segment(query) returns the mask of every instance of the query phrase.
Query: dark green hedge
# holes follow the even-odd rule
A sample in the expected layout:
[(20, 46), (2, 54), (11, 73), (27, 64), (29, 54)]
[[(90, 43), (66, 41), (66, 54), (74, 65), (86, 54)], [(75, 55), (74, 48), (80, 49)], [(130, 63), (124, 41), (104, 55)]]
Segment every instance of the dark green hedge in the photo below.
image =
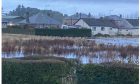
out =
[(22, 34), (31, 35), (35, 35), (35, 31), (33, 29), (29, 29), (19, 28), (2, 28), (2, 33), (6, 33), (15, 34)]
[(25, 28), (27, 29), (23, 28), (3, 28), (2, 31), (3, 33), (7, 33), (20, 34), (26, 34), (33, 35), (48, 36), (54, 36), (69, 37), (91, 37), (91, 30), (89, 29), (29, 29)]
[(77, 73), (78, 83), (79, 84), (138, 84), (139, 80), (139, 71), (137, 67), (137, 69), (131, 68), (115, 67), (117, 66), (108, 67), (90, 64), (86, 64), (88, 65), (83, 65), (81, 69), (78, 69)]
[[(31, 60), (30, 58), (26, 58), (24, 59), (19, 59), (21, 60), (13, 59), (3, 59), (2, 64), (2, 84), (62, 84), (62, 81), (61, 81), (63, 77), (65, 77), (69, 75), (72, 69), (71, 69), (73, 66), (73, 64), (69, 62), (68, 61), (67, 63), (65, 59), (59, 60), (61, 59), (55, 59), (53, 63), (52, 60), (48, 61), (48, 60), (45, 61), (41, 60), (41, 61), (36, 58), (35, 59), (37, 60)], [(52, 58), (48, 58), (46, 59), (50, 59)]]
[(108, 34), (103, 34), (99, 33), (93, 36), (98, 37), (110, 37), (110, 35)]
[(49, 36), (57, 36), (66, 37), (64, 36), (73, 37), (90, 37), (91, 35), (91, 30), (89, 29), (35, 29), (36, 33), (34, 34), (38, 35)]
[[(50, 57), (44, 58), (45, 57), (33, 58), (27, 57), (19, 60), (15, 59), (3, 59), (2, 62), (2, 83), (5, 84), (138, 84), (139, 80), (139, 71), (137, 67), (131, 66), (130, 68), (129, 64), (127, 67), (123, 66), (112, 65), (108, 64), (107, 65), (99, 64), (101, 65), (88, 64), (82, 65), (78, 64), (78, 61), (74, 60), (70, 60), (59, 58), (54, 58)], [(73, 82), (72, 83), (71, 78), (73, 78)], [(65, 80), (65, 82), (61, 81), (64, 80)], [(70, 78), (70, 80), (67, 79)], [(75, 72), (76, 70), (76, 74)]]

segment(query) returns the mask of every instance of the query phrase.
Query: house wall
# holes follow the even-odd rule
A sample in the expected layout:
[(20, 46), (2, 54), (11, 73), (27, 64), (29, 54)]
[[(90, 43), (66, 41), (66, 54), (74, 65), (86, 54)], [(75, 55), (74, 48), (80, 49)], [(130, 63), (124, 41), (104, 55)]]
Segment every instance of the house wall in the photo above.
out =
[(82, 27), (86, 28), (91, 29), (91, 27), (81, 19), (74, 25), (80, 25)]
[[(116, 35), (117, 33), (117, 28), (108, 27), (104, 27), (104, 29), (103, 31), (101, 26), (92, 26), (92, 34), (95, 35), (99, 33), (103, 34)], [(95, 29), (96, 27), (96, 31)]]
[(128, 34), (135, 35), (139, 35), (139, 29), (121, 29), (119, 30), (120, 34), (127, 35)]
[(134, 29), (130, 30), (132, 33), (132, 35), (139, 35), (139, 29)]

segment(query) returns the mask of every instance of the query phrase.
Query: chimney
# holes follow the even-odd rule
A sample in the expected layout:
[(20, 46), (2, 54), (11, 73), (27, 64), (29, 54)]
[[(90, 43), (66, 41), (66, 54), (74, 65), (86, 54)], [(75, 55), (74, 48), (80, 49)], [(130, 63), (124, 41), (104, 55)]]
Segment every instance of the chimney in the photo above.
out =
[(29, 18), (29, 12), (26, 12), (26, 23), (30, 23)]
[(80, 16), (79, 15), (78, 11), (76, 14), (76, 17)]
[(80, 20), (82, 18), (82, 14), (80, 12)]
[(89, 18), (91, 18), (91, 14), (89, 12), (88, 17)]

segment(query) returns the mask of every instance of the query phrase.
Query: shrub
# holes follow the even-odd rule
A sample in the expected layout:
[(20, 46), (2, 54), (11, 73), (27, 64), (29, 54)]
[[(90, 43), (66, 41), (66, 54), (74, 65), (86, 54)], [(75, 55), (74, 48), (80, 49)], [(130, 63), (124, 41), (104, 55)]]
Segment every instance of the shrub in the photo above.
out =
[(36, 35), (50, 36), (56, 36), (67, 37), (65, 36), (72, 37), (90, 37), (91, 35), (91, 30), (89, 29), (35, 29), (36, 33)]
[(126, 36), (123, 34), (117, 34), (117, 36)]
[[(63, 83), (62, 79), (67, 79), (71, 76), (72, 76), (76, 75), (74, 79), (78, 82), (76, 83), (68, 83), (71, 84), (138, 84), (139, 80), (138, 74), (139, 72), (138, 67), (134, 65), (120, 64), (108, 63), (96, 65), (94, 64), (88, 64), (78, 65), (77, 61), (63, 58), (51, 57), (40, 57), (36, 56), (38, 57), (26, 57), (18, 59), (3, 59), (2, 62), (3, 63), (2, 66), (2, 83), (5, 84), (65, 84), (69, 82), (70, 81), (67, 81)], [(75, 72), (76, 70), (76, 74)]]
[(132, 36), (132, 34), (128, 34), (125, 36)]
[(98, 37), (110, 37), (110, 35), (108, 34), (103, 34), (99, 33), (93, 36)]
[(7, 33), (20, 34), (30, 34), (44, 36), (53, 36), (68, 37), (91, 37), (91, 29), (53, 29), (55, 28), (51, 29), (40, 29), (26, 28), (14, 27), (16, 28), (11, 27), (13, 28), (3, 28), (2, 31), (3, 33)]
[[(2, 73), (2, 78), (3, 76), (2, 83), (5, 84), (62, 84), (62, 81), (61, 81), (63, 77), (66, 77), (71, 74), (72, 69), (71, 69), (74, 65), (67, 60), (64, 61), (64, 59), (54, 59), (54, 60), (51, 58), (44, 58), (44, 60), (41, 56), (41, 58), (35, 58), (35, 60), (30, 59), (33, 57), (28, 57), (30, 58), (16, 59), (3, 59), (3, 63), (2, 68), (3, 72)], [(47, 60), (50, 59), (51, 61)]]
[(138, 75), (139, 71), (137, 67), (137, 69), (135, 68), (127, 68), (123, 67), (109, 66), (103, 66), (99, 65), (87, 64), (88, 65), (83, 65), (81, 69), (78, 69), (77, 73), (78, 83), (79, 84), (138, 84), (139, 80), (139, 76)]

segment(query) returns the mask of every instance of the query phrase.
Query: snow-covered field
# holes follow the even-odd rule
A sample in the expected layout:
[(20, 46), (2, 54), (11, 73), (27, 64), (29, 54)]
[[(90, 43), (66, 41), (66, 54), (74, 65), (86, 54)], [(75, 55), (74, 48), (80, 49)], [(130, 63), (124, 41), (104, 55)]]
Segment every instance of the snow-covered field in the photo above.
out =
[(87, 39), (89, 40), (93, 40), (98, 44), (107, 44), (111, 45), (124, 46), (130, 45), (135, 46), (139, 46), (139, 38), (98, 38), (94, 39)]

